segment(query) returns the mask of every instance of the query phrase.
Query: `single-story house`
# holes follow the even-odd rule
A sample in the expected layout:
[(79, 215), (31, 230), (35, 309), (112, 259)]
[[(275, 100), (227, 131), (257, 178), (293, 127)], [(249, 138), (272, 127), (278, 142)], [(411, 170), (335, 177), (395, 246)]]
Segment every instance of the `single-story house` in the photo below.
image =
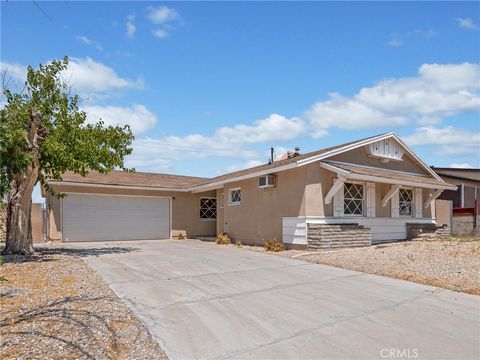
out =
[(85, 177), (70, 173), (64, 174), (62, 182), (50, 181), (49, 185), (58, 192), (67, 193), (66, 197), (60, 199), (45, 193), (47, 210), (47, 236), (49, 240), (72, 241), (92, 241), (160, 239), (175, 237), (181, 233), (191, 237), (206, 237), (226, 232), (235, 240), (247, 244), (261, 244), (270, 239), (281, 241), (289, 248), (356, 246), (387, 241), (406, 239), (409, 233), (435, 227), (435, 211), (434, 200), (445, 190), (456, 190), (456, 186), (446, 183), (394, 133), (391, 132), (304, 154), (293, 152), (276, 161), (212, 178), (204, 178), (154, 173), (112, 171), (105, 175), (92, 172)]

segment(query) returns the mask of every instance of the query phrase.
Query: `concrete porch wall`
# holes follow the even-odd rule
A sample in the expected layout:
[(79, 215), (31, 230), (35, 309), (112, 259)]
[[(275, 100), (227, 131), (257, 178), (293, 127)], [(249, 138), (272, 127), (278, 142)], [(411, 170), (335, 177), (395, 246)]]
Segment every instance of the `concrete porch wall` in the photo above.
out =
[(407, 239), (407, 223), (432, 224), (436, 224), (433, 218), (387, 218), (343, 217), (284, 217), (282, 223), (283, 236), (282, 240), (285, 244), (299, 246), (306, 246), (308, 243), (308, 224), (357, 224), (370, 229), (373, 244), (389, 242)]

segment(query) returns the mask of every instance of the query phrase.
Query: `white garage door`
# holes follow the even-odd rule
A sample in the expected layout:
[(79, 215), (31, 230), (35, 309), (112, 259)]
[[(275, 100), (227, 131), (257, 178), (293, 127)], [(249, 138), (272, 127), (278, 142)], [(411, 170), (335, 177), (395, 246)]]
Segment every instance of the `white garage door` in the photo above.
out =
[(147, 239), (163, 239), (170, 238), (170, 198), (100, 195), (69, 194), (63, 201), (63, 212), (62, 227), (63, 241), (69, 242), (78, 241), (142, 240)]

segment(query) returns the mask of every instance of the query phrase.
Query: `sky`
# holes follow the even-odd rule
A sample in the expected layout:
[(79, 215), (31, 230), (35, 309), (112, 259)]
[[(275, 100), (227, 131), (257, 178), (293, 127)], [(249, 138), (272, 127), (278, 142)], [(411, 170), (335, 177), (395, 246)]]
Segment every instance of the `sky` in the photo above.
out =
[(1, 66), (18, 84), (24, 81), (26, 68), (69, 55), (71, 65), (63, 75), (82, 100), (81, 106), (92, 123), (102, 118), (106, 124), (129, 124), (135, 134), (134, 151), (125, 164), (137, 170), (209, 177), (267, 162), (271, 146), (277, 156), (298, 145), (303, 153), (393, 130), (428, 164), (443, 167), (480, 167), (480, 7), (478, 2), (143, 2), (32, 2), (1, 1)]

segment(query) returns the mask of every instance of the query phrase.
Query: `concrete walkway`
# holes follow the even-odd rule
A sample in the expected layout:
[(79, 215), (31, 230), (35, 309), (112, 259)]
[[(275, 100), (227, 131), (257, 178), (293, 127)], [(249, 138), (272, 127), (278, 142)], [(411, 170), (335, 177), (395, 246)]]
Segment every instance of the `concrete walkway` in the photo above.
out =
[(399, 280), (319, 265), (192, 240), (178, 241), (121, 242), (105, 244), (79, 243), (67, 247), (87, 250), (86, 260), (133, 310), (172, 359), (397, 359), (402, 358), (455, 359), (480, 359), (480, 297), (450, 291)]

